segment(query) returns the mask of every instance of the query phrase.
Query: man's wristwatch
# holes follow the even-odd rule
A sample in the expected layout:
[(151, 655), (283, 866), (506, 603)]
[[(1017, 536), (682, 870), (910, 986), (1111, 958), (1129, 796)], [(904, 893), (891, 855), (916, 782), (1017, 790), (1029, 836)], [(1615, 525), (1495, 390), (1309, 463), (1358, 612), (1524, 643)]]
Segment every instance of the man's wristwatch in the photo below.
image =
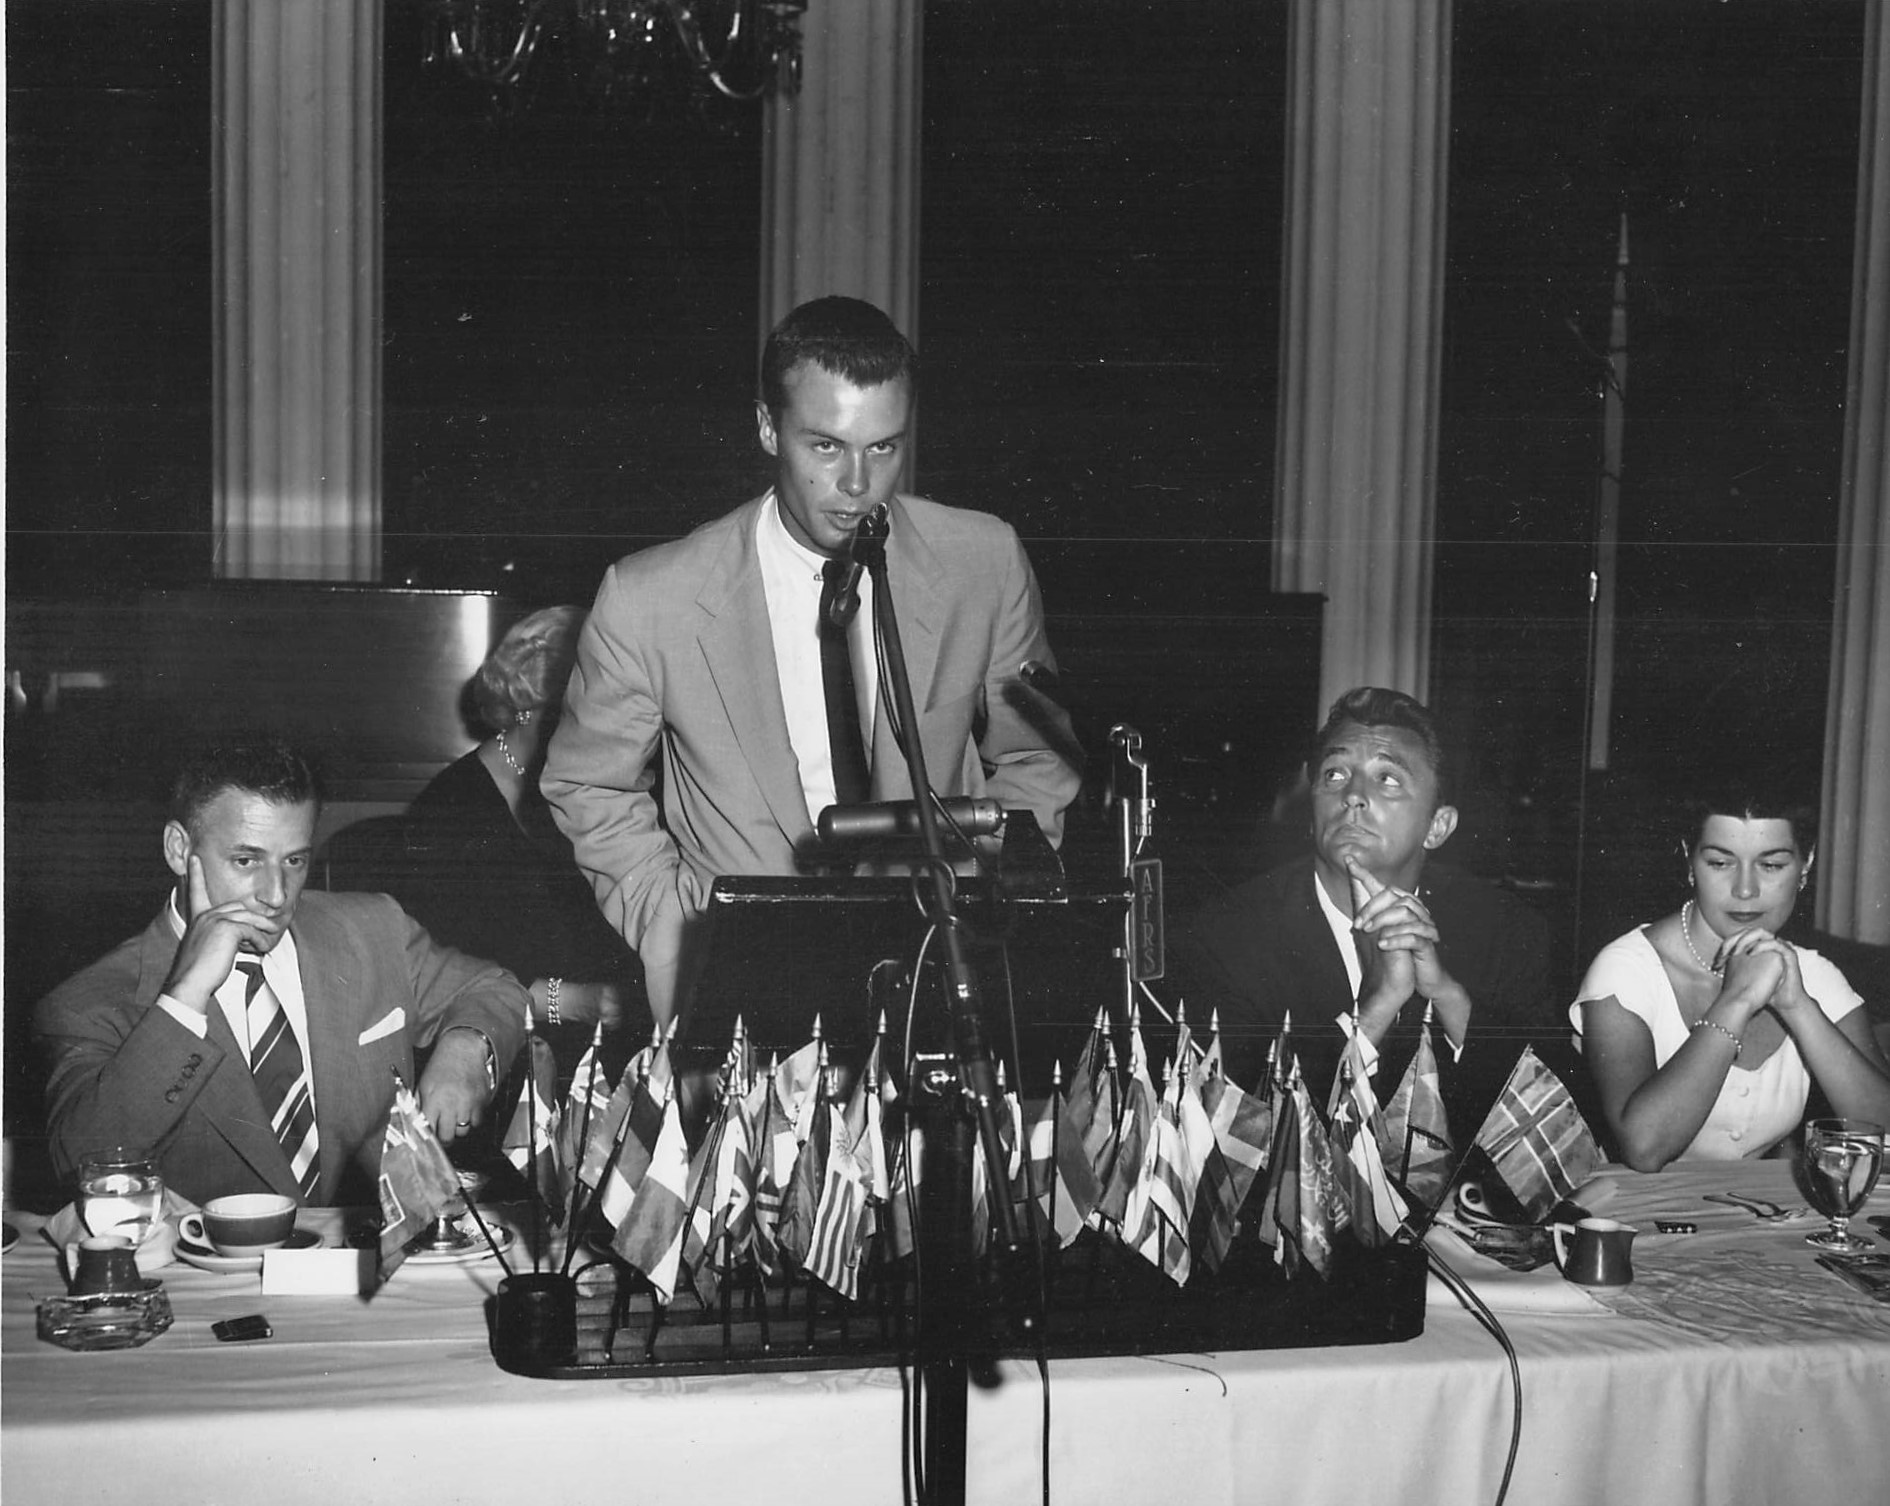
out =
[(496, 1051), (490, 1037), (477, 1027), (468, 1025), (456, 1025), (448, 1028), (448, 1033), (454, 1030), (462, 1030), (477, 1035), (484, 1045), (486, 1070), (489, 1094), (496, 1092), (498, 1084)]

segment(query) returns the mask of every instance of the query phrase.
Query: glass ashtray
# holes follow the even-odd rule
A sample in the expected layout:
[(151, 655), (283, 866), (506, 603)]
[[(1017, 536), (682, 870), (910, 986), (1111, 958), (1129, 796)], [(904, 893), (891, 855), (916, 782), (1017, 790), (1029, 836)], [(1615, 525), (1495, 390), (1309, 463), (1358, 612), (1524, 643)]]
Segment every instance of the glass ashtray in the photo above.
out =
[(110, 1292), (78, 1296), (61, 1296), (42, 1299), (37, 1306), (37, 1330), (39, 1339), (75, 1351), (106, 1351), (140, 1346), (167, 1330), (174, 1320), (163, 1282), (149, 1278), (141, 1291)]

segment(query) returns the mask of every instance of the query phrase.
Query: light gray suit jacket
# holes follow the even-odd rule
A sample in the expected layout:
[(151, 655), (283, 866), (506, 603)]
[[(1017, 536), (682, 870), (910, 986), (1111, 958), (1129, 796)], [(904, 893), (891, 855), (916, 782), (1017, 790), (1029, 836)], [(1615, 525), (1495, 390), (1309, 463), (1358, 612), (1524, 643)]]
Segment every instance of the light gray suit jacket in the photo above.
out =
[[(790, 875), (802, 870), (815, 838), (787, 728), (755, 538), (762, 496), (682, 539), (624, 558), (607, 573), (580, 641), (561, 722), (550, 748), (541, 784), (609, 920), (636, 947), (666, 895), (676, 894), (693, 913), (719, 875)], [(1053, 666), (1035, 577), (1013, 529), (995, 517), (900, 495), (890, 503), (887, 568), (931, 782), (941, 795), (989, 795), (1008, 809), (1029, 809), (1053, 843), (1080, 782), (1075, 742), (1064, 713), (1017, 679), (1026, 659)], [(873, 799), (910, 799), (910, 782), (888, 718), (891, 691), (882, 687), (872, 738)], [(661, 808), (654, 791), (661, 763)]]

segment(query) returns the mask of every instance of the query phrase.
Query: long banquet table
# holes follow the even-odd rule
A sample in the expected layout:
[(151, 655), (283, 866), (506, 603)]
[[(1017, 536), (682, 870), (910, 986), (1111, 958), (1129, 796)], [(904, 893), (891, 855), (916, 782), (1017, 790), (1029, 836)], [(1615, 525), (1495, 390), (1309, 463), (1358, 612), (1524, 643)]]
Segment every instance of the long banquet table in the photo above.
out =
[[(218, 1276), (177, 1264), (162, 1272), (177, 1317), (173, 1329), (137, 1351), (75, 1355), (35, 1339), (34, 1299), (61, 1290), (50, 1245), (30, 1231), (0, 1267), (0, 1484), (8, 1504), (319, 1502), (717, 1501), (752, 1491), (778, 1502), (884, 1503), (902, 1500), (903, 1376), (894, 1369), (556, 1382), (504, 1374), (489, 1357), (482, 1304), (500, 1275), (491, 1262), (403, 1269), (374, 1299), (262, 1296), (256, 1276)], [(1799, 1500), (1858, 1503), (1890, 1500), (1890, 1313), (1817, 1266), (1803, 1239), (1815, 1220), (1772, 1224), (1701, 1197), (1734, 1188), (1800, 1206), (1783, 1163), (1681, 1166), (1651, 1177), (1611, 1167), (1579, 1194), (1591, 1209), (1639, 1225), (1633, 1285), (1599, 1299), (1545, 1271), (1519, 1275), (1484, 1266), (1472, 1280), (1499, 1316), (1519, 1355), (1525, 1415), (1509, 1502), (1731, 1506)], [(1424, 1334), (1399, 1345), (1059, 1361), (1050, 1364), (1051, 1500), (1329, 1503), (1494, 1501), (1510, 1434), (1511, 1386), (1506, 1359), (1478, 1322), (1434, 1277)], [(968, 1498), (1005, 1504), (1040, 1498), (1042, 1399), (1035, 1365), (1017, 1361), (969, 1401)], [(234, 1347), (212, 1341), (211, 1321), (259, 1310), (274, 1322), (273, 1339)], [(1692, 1235), (1656, 1235), (1654, 1216), (1694, 1220)], [(1865, 1211), (1890, 1212), (1890, 1186)]]

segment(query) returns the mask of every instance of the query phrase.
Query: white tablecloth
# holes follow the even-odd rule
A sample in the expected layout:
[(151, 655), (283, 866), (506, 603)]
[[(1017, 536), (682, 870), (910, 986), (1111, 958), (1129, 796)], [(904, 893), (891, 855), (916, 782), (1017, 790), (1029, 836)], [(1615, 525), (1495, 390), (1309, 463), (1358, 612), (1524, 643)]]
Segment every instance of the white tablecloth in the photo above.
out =
[[(34, 1338), (33, 1299), (60, 1290), (50, 1248), (30, 1233), (0, 1267), (0, 1484), (8, 1506), (46, 1502), (237, 1503), (620, 1501), (705, 1503), (753, 1490), (771, 1502), (886, 1503), (902, 1499), (902, 1376), (889, 1370), (545, 1383), (501, 1373), (487, 1354), (482, 1304), (499, 1275), (492, 1263), (405, 1269), (374, 1299), (262, 1296), (256, 1278), (166, 1269), (176, 1326), (138, 1351), (73, 1355)], [(1638, 1225), (1635, 1285), (1601, 1302), (1564, 1290), (1546, 1273), (1483, 1282), (1521, 1357), (1526, 1414), (1511, 1503), (1692, 1503), (1890, 1501), (1890, 1307), (1876, 1306), (1815, 1265), (1803, 1222), (1772, 1226), (1699, 1197), (1731, 1186), (1793, 1202), (1786, 1166), (1767, 1163), (1611, 1174), (1589, 1194), (1596, 1210)], [(1497, 1344), (1440, 1286), (1421, 1337), (1404, 1345), (1054, 1362), (1051, 1367), (1051, 1499), (1072, 1502), (1476, 1503), (1495, 1499), (1510, 1429), (1510, 1377)], [(1008, 1363), (998, 1388), (971, 1394), (968, 1498), (1007, 1506), (1040, 1497), (1041, 1395), (1034, 1365)], [(212, 1340), (211, 1321), (259, 1310), (271, 1317), (275, 1338), (237, 1347)], [(1693, 1236), (1653, 1235), (1654, 1215), (1696, 1220)], [(1719, 1272), (1705, 1291), (1692, 1284), (1695, 1271)], [(1890, 1213), (1890, 1188), (1871, 1207)]]

